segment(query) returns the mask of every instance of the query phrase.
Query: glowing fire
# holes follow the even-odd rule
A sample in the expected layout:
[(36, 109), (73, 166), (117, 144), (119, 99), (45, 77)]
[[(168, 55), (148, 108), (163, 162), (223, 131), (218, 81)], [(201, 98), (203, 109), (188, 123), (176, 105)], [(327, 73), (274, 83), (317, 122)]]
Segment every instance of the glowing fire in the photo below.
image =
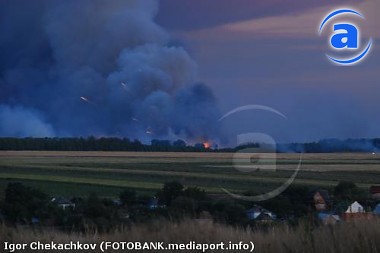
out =
[(209, 149), (211, 146), (212, 145), (208, 142), (204, 142), (203, 144), (204, 148)]

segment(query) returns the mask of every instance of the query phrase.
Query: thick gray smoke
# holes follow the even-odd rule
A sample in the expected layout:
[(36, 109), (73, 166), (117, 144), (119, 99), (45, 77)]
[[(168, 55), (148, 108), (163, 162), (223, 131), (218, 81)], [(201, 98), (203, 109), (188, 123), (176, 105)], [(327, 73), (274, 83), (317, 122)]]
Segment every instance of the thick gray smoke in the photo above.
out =
[(216, 138), (216, 122), (219, 114), (213, 94), (205, 85), (197, 84), (197, 65), (183, 48), (171, 45), (169, 34), (153, 21), (158, 9), (158, 2), (151, 0), (36, 0), (0, 1), (0, 136), (124, 136), (146, 140), (154, 138), (172, 138), (177, 137), (198, 139)]

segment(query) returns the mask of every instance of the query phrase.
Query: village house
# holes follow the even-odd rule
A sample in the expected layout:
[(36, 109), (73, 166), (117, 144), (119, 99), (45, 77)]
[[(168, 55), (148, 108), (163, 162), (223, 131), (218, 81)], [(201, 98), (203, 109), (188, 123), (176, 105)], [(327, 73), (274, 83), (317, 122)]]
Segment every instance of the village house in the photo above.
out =
[(259, 222), (265, 222), (263, 223), (271, 222), (275, 220), (276, 220), (276, 215), (272, 212), (258, 205), (256, 205), (254, 206), (246, 212), (247, 216), (249, 220), (253, 220)]
[(371, 219), (373, 218), (373, 214), (371, 212), (367, 213), (362, 205), (356, 201), (355, 201), (347, 207), (346, 211), (343, 214), (343, 218), (346, 222), (347, 221), (358, 219)]
[(365, 213), (364, 207), (356, 201), (355, 202), (348, 206), (348, 207), (345, 213)]
[(158, 199), (155, 197), (151, 198), (148, 202), (148, 204), (147, 204), (149, 209), (154, 210), (152, 209), (157, 209), (159, 207), (158, 203)]
[(150, 199), (147, 203), (147, 207), (152, 210), (160, 208), (166, 208), (166, 205), (163, 205), (159, 204), (159, 199), (156, 197), (154, 197)]
[(70, 209), (74, 209), (76, 204), (67, 199), (63, 197), (54, 197), (56, 198), (52, 198), (51, 201), (53, 203), (59, 207), (64, 210)]
[(123, 205), (120, 199), (113, 199), (112, 201), (113, 205), (118, 206), (116, 207), (121, 207)]
[(40, 219), (36, 217), (32, 217), (31, 220), (31, 224), (36, 225), (40, 224)]

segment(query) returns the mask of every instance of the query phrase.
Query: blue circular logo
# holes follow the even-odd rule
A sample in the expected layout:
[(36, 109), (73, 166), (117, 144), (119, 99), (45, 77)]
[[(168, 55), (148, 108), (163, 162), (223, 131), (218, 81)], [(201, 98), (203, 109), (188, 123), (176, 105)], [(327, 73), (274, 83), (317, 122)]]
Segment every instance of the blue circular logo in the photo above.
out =
[[(343, 49), (347, 51), (344, 52), (349, 52), (347, 57), (338, 56), (334, 56), (327, 54), (326, 55), (329, 60), (337, 64), (342, 65), (352, 65), (357, 63), (364, 59), (368, 54), (371, 48), (373, 43), (370, 37), (365, 47), (360, 47), (360, 31), (357, 25), (352, 22), (343, 21), (345, 22), (334, 23), (332, 26), (332, 34), (329, 41), (330, 46), (333, 50), (341, 53)], [(355, 16), (365, 20), (365, 17), (360, 13), (354, 10), (350, 9), (340, 9), (332, 12), (325, 17), (321, 23), (319, 29), (319, 34), (321, 34), (327, 24), (336, 18), (341, 17), (345, 15)]]

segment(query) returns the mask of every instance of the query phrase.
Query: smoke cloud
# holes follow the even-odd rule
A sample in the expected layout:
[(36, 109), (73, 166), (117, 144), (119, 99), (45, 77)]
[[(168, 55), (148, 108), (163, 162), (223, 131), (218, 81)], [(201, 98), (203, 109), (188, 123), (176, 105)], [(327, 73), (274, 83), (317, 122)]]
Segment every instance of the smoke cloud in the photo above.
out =
[(169, 34), (154, 22), (158, 9), (158, 2), (153, 0), (64, 0), (41, 0), (37, 1), (15, 0), (0, 2), (0, 115), (0, 136), (124, 136), (146, 140), (154, 138), (170, 138), (174, 137), (191, 138), (195, 140), (217, 138), (216, 124), (219, 114), (214, 95), (208, 87), (197, 82), (197, 64), (181, 46), (172, 46)]
[(17, 107), (13, 108), (8, 106), (0, 105), (0, 119), (7, 119), (0, 121), (0, 132), (7, 136), (13, 136), (28, 137), (29, 135), (36, 136), (52, 137), (54, 134), (52, 127), (48, 124), (43, 121), (41, 117), (35, 112), (25, 109), (21, 107)]

